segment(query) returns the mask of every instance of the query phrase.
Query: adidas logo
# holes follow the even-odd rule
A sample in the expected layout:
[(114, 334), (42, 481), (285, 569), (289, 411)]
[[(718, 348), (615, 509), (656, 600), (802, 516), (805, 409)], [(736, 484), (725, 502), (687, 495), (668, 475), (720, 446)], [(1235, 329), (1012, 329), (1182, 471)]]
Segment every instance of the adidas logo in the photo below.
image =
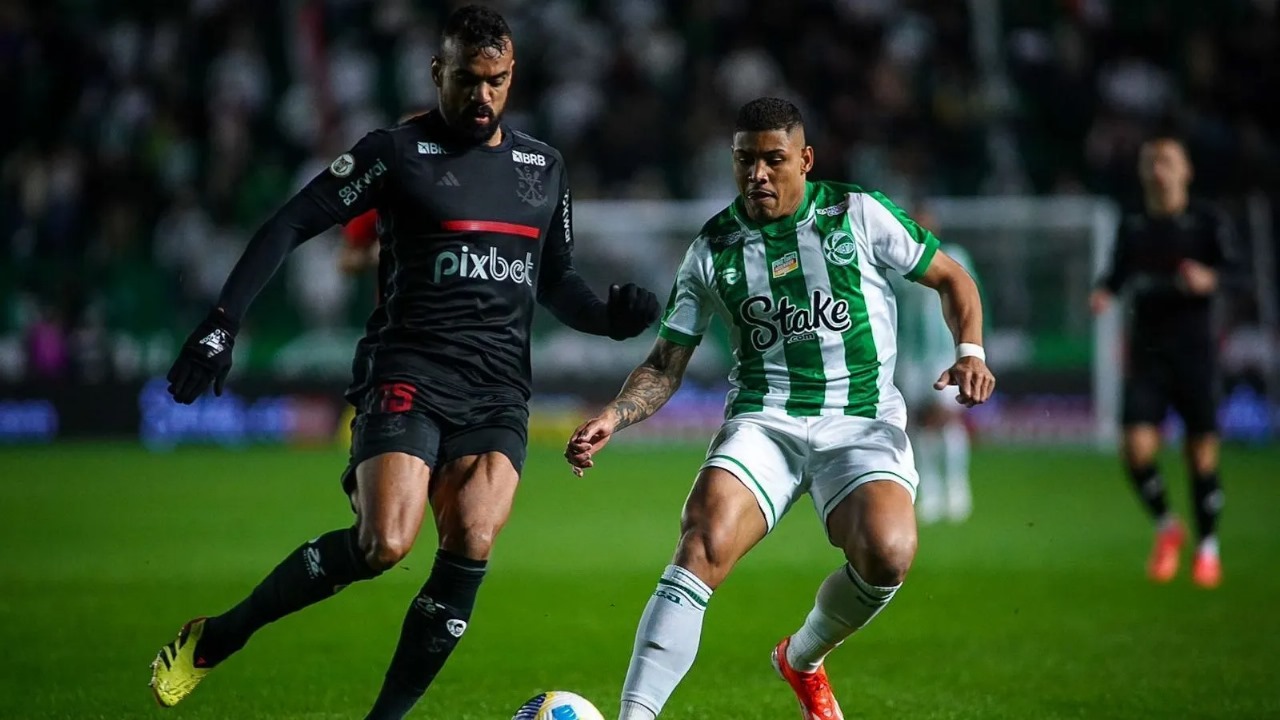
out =
[(437, 180), (436, 185), (439, 186), (460, 187), (461, 183), (451, 171), (447, 171), (442, 177)]

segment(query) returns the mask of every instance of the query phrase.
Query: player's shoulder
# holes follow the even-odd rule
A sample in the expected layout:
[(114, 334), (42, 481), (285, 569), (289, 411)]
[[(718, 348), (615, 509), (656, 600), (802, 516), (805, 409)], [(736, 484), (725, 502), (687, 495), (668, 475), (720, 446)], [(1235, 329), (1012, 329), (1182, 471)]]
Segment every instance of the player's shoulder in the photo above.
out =
[(513, 157), (518, 157), (515, 153), (521, 153), (528, 164), (533, 164), (548, 167), (556, 165), (563, 165), (564, 161), (561, 153), (550, 144), (522, 131), (512, 128), (508, 128), (512, 136), (512, 147)]
[(813, 200), (816, 214), (825, 217), (836, 217), (848, 214), (854, 221), (863, 218), (868, 212), (877, 213), (882, 211), (895, 216), (905, 215), (903, 211), (883, 192), (877, 189), (853, 183), (822, 180), (812, 182)]
[(696, 252), (703, 252), (709, 254), (716, 251), (725, 249), (744, 240), (747, 234), (740, 222), (735, 218), (732, 203), (708, 219), (702, 226), (690, 246), (690, 250)]
[(1207, 199), (1200, 197), (1191, 197), (1188, 202), (1187, 214), (1198, 222), (1202, 222), (1211, 228), (1229, 222), (1228, 214), (1221, 206)]

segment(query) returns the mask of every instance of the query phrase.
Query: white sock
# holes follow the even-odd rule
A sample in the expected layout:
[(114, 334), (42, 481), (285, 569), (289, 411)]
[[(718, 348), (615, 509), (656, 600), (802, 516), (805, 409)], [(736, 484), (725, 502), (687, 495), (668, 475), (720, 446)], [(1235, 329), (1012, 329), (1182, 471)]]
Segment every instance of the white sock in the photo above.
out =
[(1198, 546), (1198, 552), (1208, 554), (1217, 557), (1219, 554), (1219, 544), (1216, 535), (1210, 535), (1202, 539)]
[(946, 504), (942, 475), (943, 457), (943, 438), (937, 430), (926, 428), (918, 429), (912, 442), (919, 481), (917, 492), (917, 503), (921, 521), (926, 523), (938, 521), (944, 515)]
[(969, 480), (970, 438), (962, 422), (957, 419), (947, 423), (941, 431), (941, 437), (944, 450), (943, 456), (944, 474), (948, 498), (948, 507), (953, 519), (964, 519), (971, 513), (972, 500)]
[(673, 691), (692, 666), (697, 652), (705, 609), (713, 592), (704, 582), (684, 568), (669, 564), (663, 573), (656, 590), (650, 598), (639, 624), (632, 656), (624, 684), (620, 720), (651, 720), (659, 714)]
[(874, 586), (866, 583), (850, 565), (846, 564), (827, 577), (818, 590), (815, 605), (808, 615), (802, 627), (791, 637), (787, 652), (787, 663), (800, 672), (814, 672), (821, 666), (825, 657), (849, 636), (867, 624), (887, 605), (901, 585), (889, 587)]

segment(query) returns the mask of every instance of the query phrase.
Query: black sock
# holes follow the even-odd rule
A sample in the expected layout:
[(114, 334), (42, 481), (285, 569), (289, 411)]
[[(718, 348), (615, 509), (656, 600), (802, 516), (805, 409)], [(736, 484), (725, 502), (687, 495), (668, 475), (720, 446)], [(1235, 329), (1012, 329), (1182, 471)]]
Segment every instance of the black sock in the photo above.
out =
[(368, 566), (359, 547), (355, 527), (326, 533), (294, 550), (242, 601), (224, 614), (209, 618), (199, 646), (198, 666), (212, 667), (242, 647), (254, 632), (272, 622), (331, 596), (352, 582), (372, 578), (380, 574)]
[(1193, 479), (1192, 484), (1195, 518), (1199, 539), (1203, 540), (1215, 534), (1219, 515), (1223, 506), (1224, 498), (1217, 472), (1212, 472), (1205, 474), (1197, 474)]
[(428, 580), (413, 601), (406, 615), (398, 644), (386, 675), (383, 688), (365, 720), (399, 720), (405, 716), (425, 692), (443, 666), (467, 627), (487, 563), (465, 558), (442, 549), (437, 551), (435, 562)]
[(1164, 483), (1155, 465), (1149, 465), (1142, 467), (1129, 467), (1130, 478), (1144, 506), (1155, 520), (1160, 520), (1168, 514), (1168, 507)]

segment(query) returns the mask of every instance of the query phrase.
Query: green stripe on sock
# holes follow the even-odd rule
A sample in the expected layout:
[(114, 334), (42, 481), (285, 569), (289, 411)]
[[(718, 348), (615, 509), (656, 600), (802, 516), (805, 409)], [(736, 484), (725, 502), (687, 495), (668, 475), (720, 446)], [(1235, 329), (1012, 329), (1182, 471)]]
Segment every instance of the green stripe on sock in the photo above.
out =
[(682, 591), (696, 604), (702, 608), (706, 608), (708, 604), (708, 600), (706, 598), (699, 596), (697, 592), (679, 583), (661, 577), (658, 581), (660, 585), (664, 585), (672, 587)]

